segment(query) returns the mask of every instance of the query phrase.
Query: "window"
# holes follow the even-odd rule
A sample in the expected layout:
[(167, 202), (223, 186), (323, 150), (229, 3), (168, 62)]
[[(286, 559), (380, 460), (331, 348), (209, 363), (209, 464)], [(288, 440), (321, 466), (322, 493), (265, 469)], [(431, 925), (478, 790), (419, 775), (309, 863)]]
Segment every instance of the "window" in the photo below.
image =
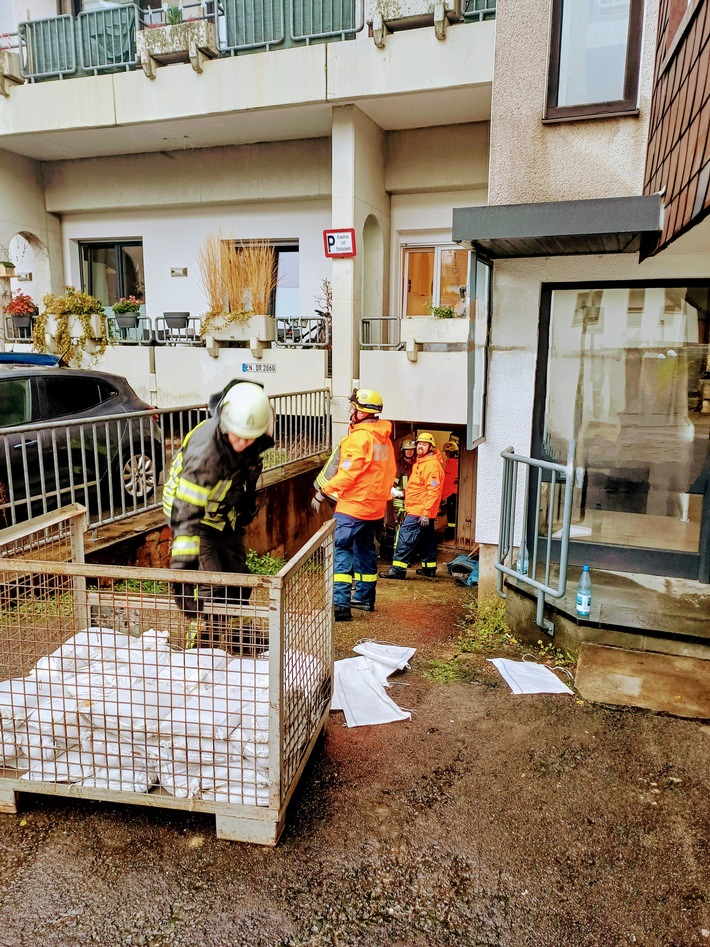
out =
[(106, 307), (112, 306), (118, 299), (132, 295), (143, 302), (145, 295), (143, 253), (142, 243), (138, 241), (119, 241), (115, 242), (97, 242), (80, 244), (80, 253), (82, 272), (82, 289), (101, 300)]
[(466, 309), (466, 296), (468, 284), (470, 255), (468, 250), (446, 246), (405, 247), (403, 261), (403, 289), (402, 312), (403, 317), (430, 315), (432, 307), (451, 307), (457, 315), (463, 315)]
[(2, 379), (0, 383), (0, 403), (2, 410), (0, 423), (3, 428), (32, 422), (31, 412), (30, 385), (29, 379)]
[(612, 113), (631, 113), (637, 111), (638, 80), (643, 28), (643, 0), (587, 0), (583, 4), (577, 0), (553, 0), (548, 87), (545, 119), (555, 120), (602, 116)]
[(296, 316), (300, 314), (299, 263), (299, 250), (298, 245), (275, 245), (276, 287), (272, 304), (272, 315), (281, 317)]
[(116, 390), (91, 378), (84, 379), (73, 376), (69, 378), (46, 377), (41, 380), (45, 405), (43, 410), (44, 420), (50, 420), (67, 416), (78, 417), (96, 407), (116, 394)]

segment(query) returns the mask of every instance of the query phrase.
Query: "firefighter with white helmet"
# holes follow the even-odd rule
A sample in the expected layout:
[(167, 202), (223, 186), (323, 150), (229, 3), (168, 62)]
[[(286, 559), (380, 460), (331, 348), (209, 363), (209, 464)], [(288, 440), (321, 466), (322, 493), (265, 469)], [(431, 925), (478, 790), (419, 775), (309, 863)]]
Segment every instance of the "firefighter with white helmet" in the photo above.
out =
[[(190, 431), (173, 459), (163, 494), (163, 508), (172, 529), (171, 568), (240, 573), (248, 572), (242, 530), (256, 517), (256, 485), (262, 470), (262, 453), (273, 445), (273, 412), (263, 386), (252, 382), (236, 380), (210, 399), (210, 416)], [(194, 616), (200, 609), (193, 585), (186, 585), (176, 590), (178, 602), (186, 613)], [(226, 588), (225, 598), (248, 599), (248, 590)]]
[(331, 476), (327, 470), (317, 482), (318, 489), (311, 506), (317, 512), (324, 498), (335, 502), (334, 616), (336, 621), (352, 620), (352, 608), (374, 612), (377, 575), (377, 557), (375, 543), (375, 531), (384, 514), (396, 472), (396, 464), (391, 439), (392, 423), (379, 418), (383, 405), (382, 395), (371, 389), (361, 388), (353, 391), (349, 399), (351, 407), (349, 432), (340, 443), (337, 469)]
[(444, 474), (442, 462), (434, 437), (430, 432), (420, 432), (416, 438), (416, 448), (417, 458), (408, 481), (404, 498), (406, 515), (400, 528), (390, 570), (379, 573), (380, 577), (388, 579), (407, 579), (407, 567), (413, 563), (418, 554), (421, 559), (421, 568), (416, 570), (417, 574), (432, 577), (436, 575), (436, 556), (437, 546), (435, 528), (436, 517), (441, 504)]

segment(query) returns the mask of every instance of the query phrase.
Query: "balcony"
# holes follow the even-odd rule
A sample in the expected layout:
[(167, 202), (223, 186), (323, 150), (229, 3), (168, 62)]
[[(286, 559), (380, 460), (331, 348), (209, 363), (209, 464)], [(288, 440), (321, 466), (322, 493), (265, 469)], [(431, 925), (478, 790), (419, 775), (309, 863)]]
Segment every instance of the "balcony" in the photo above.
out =
[[(154, 31), (171, 30), (172, 26), (180, 27), (178, 32), (189, 33), (191, 24), (210, 24), (214, 38), (214, 47), (208, 54), (220, 58), (282, 48), (290, 48), (325, 42), (352, 40), (365, 26), (365, 3), (368, 2), (368, 24), (379, 15), (379, 8), (389, 9), (378, 0), (214, 0), (181, 5), (182, 22), (168, 23), (166, 9), (142, 11), (138, 5), (130, 4), (83, 12), (77, 16), (65, 15), (19, 22), (17, 33), (9, 37), (10, 51), (19, 54), (19, 71), (22, 78), (30, 83), (140, 69), (140, 41)], [(442, 5), (449, 23), (471, 23), (495, 17), (496, 0), (447, 0)], [(411, 0), (401, 9), (383, 16), (385, 32), (412, 28), (433, 22), (432, 5), (420, 0)], [(189, 61), (186, 56), (164, 60), (168, 62)]]

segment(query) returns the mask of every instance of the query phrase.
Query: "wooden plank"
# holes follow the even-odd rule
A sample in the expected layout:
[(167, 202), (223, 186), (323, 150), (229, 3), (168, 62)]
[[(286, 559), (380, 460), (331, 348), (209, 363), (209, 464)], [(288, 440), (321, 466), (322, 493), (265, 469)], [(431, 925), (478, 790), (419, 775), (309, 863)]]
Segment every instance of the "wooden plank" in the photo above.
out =
[(585, 642), (581, 646), (575, 684), (582, 697), (589, 700), (626, 706), (633, 706), (690, 718), (710, 718), (710, 661), (698, 658), (617, 648)]
[(477, 481), (477, 449), (470, 451), (463, 449), (460, 451), (459, 472), (459, 486), (457, 500), (457, 519), (456, 534), (454, 542), (456, 546), (465, 549), (473, 549), (475, 542), (476, 503)]

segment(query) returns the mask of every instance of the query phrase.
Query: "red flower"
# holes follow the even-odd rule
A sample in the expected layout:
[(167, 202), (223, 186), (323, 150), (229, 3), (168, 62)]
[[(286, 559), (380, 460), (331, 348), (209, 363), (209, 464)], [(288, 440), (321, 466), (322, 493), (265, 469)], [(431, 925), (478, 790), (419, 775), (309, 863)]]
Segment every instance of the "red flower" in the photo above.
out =
[(25, 294), (18, 290), (14, 295), (10, 302), (3, 307), (3, 312), (8, 315), (25, 316), (34, 316), (38, 314), (39, 308), (29, 295)]

